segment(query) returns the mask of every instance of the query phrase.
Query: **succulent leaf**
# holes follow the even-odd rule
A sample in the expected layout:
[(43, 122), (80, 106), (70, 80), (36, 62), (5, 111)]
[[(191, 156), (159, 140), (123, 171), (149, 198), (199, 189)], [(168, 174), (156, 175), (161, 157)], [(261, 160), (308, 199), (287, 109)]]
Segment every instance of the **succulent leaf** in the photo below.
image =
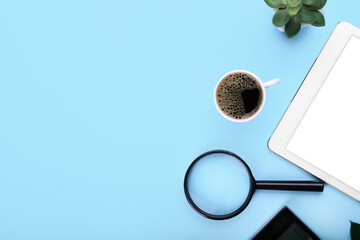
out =
[(325, 26), (325, 19), (323, 15), (323, 14), (316, 10), (314, 11), (313, 12), (315, 16), (315, 20), (311, 23), (313, 26), (321, 27), (319, 26)]
[(318, 10), (323, 8), (327, 1), (328, 0), (302, 0), (304, 5), (305, 4), (313, 9)]
[(310, 24), (314, 22), (316, 18), (316, 16), (313, 10), (310, 10), (306, 8), (302, 8), (298, 16), (299, 16), (299, 18), (302, 23), (306, 23)]
[(267, 5), (272, 8), (277, 8), (286, 7), (285, 1), (287, 0), (264, 0)]
[(303, 3), (307, 5), (311, 5), (316, 4), (316, 2), (319, 0), (302, 0)]
[(301, 29), (301, 25), (300, 21), (296, 15), (295, 17), (291, 17), (291, 18), (287, 24), (285, 26), (285, 31), (286, 35), (290, 38), (294, 37), (300, 30)]
[(296, 16), (300, 9), (301, 9), (302, 5), (301, 3), (300, 5), (299, 5), (295, 7), (287, 7), (286, 9), (288, 12), (290, 16)]
[(296, 7), (301, 4), (302, 1), (300, 0), (286, 0), (287, 6), (290, 7)]
[(351, 239), (353, 240), (358, 239), (360, 239), (360, 224), (350, 221), (351, 225), (350, 230)]
[(272, 21), (275, 26), (280, 27), (284, 26), (287, 22), (288, 23), (291, 17), (287, 11), (285, 10), (278, 10), (274, 15)]

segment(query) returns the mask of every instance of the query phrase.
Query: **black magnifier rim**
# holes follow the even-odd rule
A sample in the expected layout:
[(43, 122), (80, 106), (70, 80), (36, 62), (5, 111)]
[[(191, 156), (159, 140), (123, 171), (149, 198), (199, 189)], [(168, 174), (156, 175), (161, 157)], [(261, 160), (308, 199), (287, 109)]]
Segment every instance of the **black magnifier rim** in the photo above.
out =
[[(255, 191), (255, 180), (249, 167), (243, 159), (242, 159), (237, 155), (229, 151), (225, 150), (213, 150), (204, 153), (197, 157), (191, 164), (187, 170), (184, 180), (184, 190), (186, 198), (191, 207), (197, 212), (201, 215), (207, 218), (215, 220), (224, 220), (232, 218), (236, 216), (242, 212), (247, 206), (251, 200), (252, 197)], [(197, 162), (201, 159), (206, 156), (210, 155), (213, 154), (226, 154), (236, 158), (237, 159), (244, 165), (249, 175), (250, 179), (250, 186), (247, 198), (244, 202), (239, 208), (232, 212), (227, 214), (221, 215), (217, 215), (208, 213), (199, 208), (194, 202), (191, 197), (189, 192), (188, 185), (188, 179), (191, 171)]]

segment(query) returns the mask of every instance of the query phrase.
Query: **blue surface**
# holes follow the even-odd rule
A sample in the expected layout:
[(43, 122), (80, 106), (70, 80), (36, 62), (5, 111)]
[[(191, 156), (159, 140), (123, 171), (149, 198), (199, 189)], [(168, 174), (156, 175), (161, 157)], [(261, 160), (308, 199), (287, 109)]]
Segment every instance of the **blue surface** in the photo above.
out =
[[(205, 151), (213, 149), (225, 149), (233, 151), (246, 159), (257, 179), (314, 179), (310, 175), (269, 151), (267, 141), (303, 79), (337, 22), (344, 19), (360, 27), (359, 7), (360, 2), (356, 0), (339, 1), (329, 0), (325, 8), (327, 26), (322, 28), (306, 27), (293, 39), (288, 39), (271, 24), (272, 12), (262, 1), (229, 0), (225, 1), (117, 1), (113, 0), (93, 1), (2, 1), (0, 9), (0, 176), (0, 239), (248, 239), (284, 205), (288, 206), (323, 239), (349, 239), (350, 220), (360, 222), (360, 203), (327, 185), (323, 193), (298, 193), (266, 191), (257, 192), (247, 209), (240, 215), (230, 220), (219, 222), (205, 219), (191, 209), (185, 199), (182, 186), (185, 171), (194, 158)], [(280, 77), (282, 81), (279, 85), (267, 89), (267, 101), (261, 114), (249, 123), (233, 123), (223, 118), (213, 105), (213, 90), (218, 79), (225, 73), (234, 69), (248, 69), (264, 80)]]

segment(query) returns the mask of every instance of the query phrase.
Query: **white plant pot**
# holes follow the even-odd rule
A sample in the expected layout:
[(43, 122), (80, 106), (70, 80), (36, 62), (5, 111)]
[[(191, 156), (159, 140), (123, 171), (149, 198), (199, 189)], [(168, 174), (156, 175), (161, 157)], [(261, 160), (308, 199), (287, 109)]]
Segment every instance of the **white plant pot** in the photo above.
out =
[[(281, 26), (283, 27), (277, 27), (279, 31), (284, 32), (285, 30), (285, 26)], [(305, 27), (310, 25), (311, 24), (307, 24), (301, 23), (301, 28)], [(277, 8), (273, 8), (273, 13), (275, 14), (279, 9)], [(325, 16), (324, 13), (324, 12), (323, 8), (319, 10), (322, 14), (324, 16)]]

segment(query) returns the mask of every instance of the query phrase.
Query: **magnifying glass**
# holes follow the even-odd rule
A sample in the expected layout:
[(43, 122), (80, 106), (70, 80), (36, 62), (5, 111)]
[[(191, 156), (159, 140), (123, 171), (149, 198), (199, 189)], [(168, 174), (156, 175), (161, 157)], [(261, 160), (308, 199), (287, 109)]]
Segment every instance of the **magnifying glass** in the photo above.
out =
[(322, 192), (324, 187), (324, 181), (263, 181), (255, 180), (249, 167), (239, 156), (231, 152), (223, 150), (214, 150), (205, 153), (196, 158), (189, 167), (185, 175), (184, 184), (184, 189), (187, 200), (193, 209), (206, 218), (217, 220), (223, 220), (231, 218), (242, 212), (249, 204), (253, 195), (257, 189), (276, 190), (310, 191), (317, 192)]

